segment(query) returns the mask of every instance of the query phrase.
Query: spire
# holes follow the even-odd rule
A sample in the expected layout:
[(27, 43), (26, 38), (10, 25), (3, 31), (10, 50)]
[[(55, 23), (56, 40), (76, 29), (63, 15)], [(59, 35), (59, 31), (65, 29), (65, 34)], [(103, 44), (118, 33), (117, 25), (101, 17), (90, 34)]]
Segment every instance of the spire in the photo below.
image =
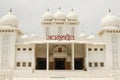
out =
[(109, 7), (109, 13), (111, 13), (111, 9)]

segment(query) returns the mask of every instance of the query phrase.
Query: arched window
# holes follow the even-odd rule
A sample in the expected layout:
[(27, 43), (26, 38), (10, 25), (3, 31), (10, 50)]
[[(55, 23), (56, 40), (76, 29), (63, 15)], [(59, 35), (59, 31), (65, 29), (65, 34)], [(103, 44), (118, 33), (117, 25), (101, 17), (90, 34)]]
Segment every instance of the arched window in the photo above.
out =
[(59, 45), (53, 49), (53, 53), (58, 52), (62, 52), (67, 53), (67, 49), (64, 47), (60, 45)]

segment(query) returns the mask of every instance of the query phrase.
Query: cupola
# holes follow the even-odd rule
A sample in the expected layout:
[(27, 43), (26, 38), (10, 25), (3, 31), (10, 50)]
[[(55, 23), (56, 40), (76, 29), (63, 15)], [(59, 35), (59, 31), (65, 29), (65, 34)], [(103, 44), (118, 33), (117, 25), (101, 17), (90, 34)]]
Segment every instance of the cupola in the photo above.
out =
[(73, 10), (72, 8), (70, 13), (68, 13), (67, 17), (68, 21), (77, 21), (78, 19), (77, 15), (76, 15)]
[(85, 32), (84, 34), (83, 30), (79, 37), (82, 38), (86, 37)]
[(26, 34), (25, 34), (21, 37), (24, 39), (28, 39), (30, 37)]
[(109, 8), (109, 13), (103, 18), (101, 23), (102, 27), (108, 27), (113, 26), (117, 27), (120, 26), (120, 17), (116, 16), (112, 14), (110, 9)]
[(1, 26), (7, 26), (18, 27), (19, 23), (18, 19), (13, 13), (12, 9), (9, 9), (11, 10), (7, 13), (9, 14), (7, 14), (1, 18), (0, 23)]
[(88, 38), (89, 41), (95, 41), (95, 37), (92, 33)]
[(61, 8), (60, 6), (56, 12), (55, 11), (54, 17), (55, 21), (59, 21), (57, 20), (61, 21), (65, 21), (66, 19), (66, 15), (65, 14), (61, 9)]
[(32, 39), (34, 39), (38, 38), (38, 35), (34, 32), (31, 36)]
[(49, 9), (46, 9), (48, 10), (44, 13), (43, 18), (44, 21), (52, 21), (53, 20), (53, 16), (52, 15), (49, 11)]

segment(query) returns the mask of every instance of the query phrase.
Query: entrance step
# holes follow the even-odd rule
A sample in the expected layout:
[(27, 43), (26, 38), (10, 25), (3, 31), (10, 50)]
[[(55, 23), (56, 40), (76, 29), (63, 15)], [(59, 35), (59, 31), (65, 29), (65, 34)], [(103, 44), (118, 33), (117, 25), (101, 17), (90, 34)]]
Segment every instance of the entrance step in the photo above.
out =
[(37, 78), (35, 77), (44, 78), (85, 78), (88, 77), (86, 78), (93, 77), (98, 77), (96, 78), (105, 77), (109, 77), (110, 76), (109, 73), (91, 73), (86, 71), (82, 71), (78, 70), (80, 71), (75, 70), (77, 71), (67, 70), (47, 70), (49, 71), (45, 70), (36, 70), (34, 71), (30, 73), (31, 72), (25, 73), (21, 72), (20, 74), (20, 72), (15, 74), (14, 76), (17, 77), (24, 77), (28, 78), (26, 77)]

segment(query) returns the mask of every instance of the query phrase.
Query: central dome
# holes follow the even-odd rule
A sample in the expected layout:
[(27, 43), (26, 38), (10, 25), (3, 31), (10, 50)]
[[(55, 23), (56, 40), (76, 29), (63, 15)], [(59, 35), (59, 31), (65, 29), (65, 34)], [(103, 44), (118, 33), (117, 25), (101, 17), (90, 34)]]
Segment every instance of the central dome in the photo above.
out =
[(112, 26), (120, 26), (120, 18), (118, 16), (112, 15), (110, 11), (108, 12), (110, 13), (106, 14), (108, 15), (103, 18), (101, 23), (103, 27)]
[(11, 9), (9, 13), (8, 11), (8, 14), (2, 17), (0, 21), (0, 25), (3, 26), (11, 26), (18, 27), (19, 23), (19, 22), (16, 16), (12, 14), (14, 13), (12, 11)]
[(54, 19), (57, 20), (61, 20), (65, 21), (66, 20), (66, 16), (64, 12), (61, 11), (61, 7), (59, 7), (58, 10), (54, 15)]

